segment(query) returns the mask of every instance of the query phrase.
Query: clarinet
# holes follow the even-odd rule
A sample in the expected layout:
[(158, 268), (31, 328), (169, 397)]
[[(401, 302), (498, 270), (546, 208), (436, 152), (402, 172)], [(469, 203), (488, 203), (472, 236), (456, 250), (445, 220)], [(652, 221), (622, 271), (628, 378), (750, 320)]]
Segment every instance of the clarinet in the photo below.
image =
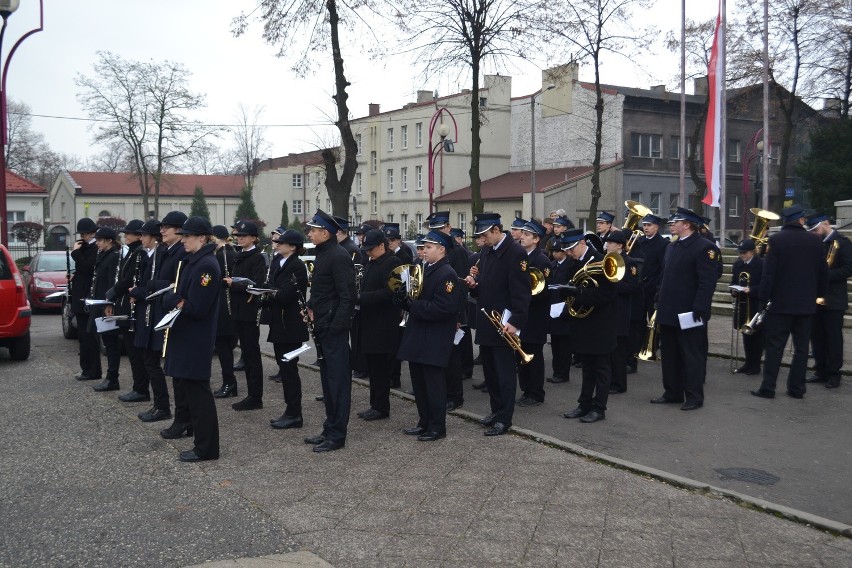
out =
[(316, 335), (314, 323), (308, 316), (307, 308), (304, 296), (298, 285), (298, 281), (294, 273), (291, 277), (292, 284), (296, 287), (298, 296), (297, 300), (301, 315), (309, 330), (310, 334), (314, 341), (317, 353), (317, 359), (322, 360), (323, 356), (321, 344)]
[[(157, 245), (155, 244), (152, 255), (152, 264), (151, 269), (150, 280), (153, 280), (154, 278), (156, 267), (157, 249)], [(151, 305), (150, 301), (146, 301), (145, 324), (147, 329), (150, 325)]]
[[(269, 282), (271, 267), (272, 256), (271, 251), (271, 245), (270, 248), (270, 252), (267, 256), (267, 269), (265, 279), (263, 286), (264, 288), (268, 286)], [(263, 309), (263, 302), (259, 300), (258, 304), (262, 304), (258, 308), (256, 323), (257, 327), (260, 325), (261, 313)], [(261, 254), (266, 254), (265, 252)]]
[[(97, 267), (99, 259), (102, 255), (102, 254), (99, 250), (96, 255), (95, 266), (95, 270), (93, 274), (89, 292), (86, 298), (94, 299), (95, 290), (97, 279)], [(87, 313), (91, 310), (85, 305), (85, 299), (84, 300), (84, 309)]]
[[(222, 251), (224, 266), (225, 278), (230, 278), (230, 273), (228, 265), (227, 256), (227, 248), (228, 244), (227, 243), (222, 246)], [(231, 302), (230, 287), (226, 286), (225, 289), (225, 293), (227, 308), (228, 316), (232, 315), (231, 306)]]

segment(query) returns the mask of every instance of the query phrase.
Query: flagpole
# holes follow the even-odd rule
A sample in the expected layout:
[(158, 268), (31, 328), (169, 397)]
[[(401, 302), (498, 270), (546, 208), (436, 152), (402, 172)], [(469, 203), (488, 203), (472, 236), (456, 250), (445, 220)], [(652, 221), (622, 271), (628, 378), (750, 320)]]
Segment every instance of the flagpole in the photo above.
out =
[(769, 210), (769, 159), (771, 147), (770, 142), (769, 115), (769, 64), (768, 41), (768, 0), (764, 0), (763, 5), (763, 133), (764, 149), (762, 162), (763, 176), (763, 181), (761, 199), (761, 208), (765, 210)]
[(686, 50), (685, 45), (686, 35), (685, 30), (686, 18), (685, 14), (686, 10), (686, 0), (682, 0), (681, 25), (681, 73), (680, 96), (680, 128), (679, 151), (679, 207), (687, 207), (686, 198), (685, 172), (686, 168), (686, 110), (685, 87), (686, 59)]
[(723, 244), (726, 230), (727, 203), (726, 199), (727, 163), (727, 115), (726, 92), (726, 0), (721, 0), (720, 45), (719, 57), (721, 58), (721, 64), (722, 76), (718, 79), (721, 83), (721, 103), (720, 107), (721, 115), (720, 148), (721, 165), (720, 169), (719, 226), (719, 239)]

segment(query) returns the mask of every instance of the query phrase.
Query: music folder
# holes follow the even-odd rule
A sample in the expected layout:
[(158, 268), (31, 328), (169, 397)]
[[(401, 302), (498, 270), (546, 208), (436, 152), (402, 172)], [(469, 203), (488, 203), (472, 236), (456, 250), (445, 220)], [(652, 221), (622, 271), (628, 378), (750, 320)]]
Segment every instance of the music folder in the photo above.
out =
[(174, 309), (166, 314), (154, 327), (155, 331), (160, 331), (166, 329), (171, 328), (179, 315), (180, 315), (181, 311), (180, 309)]

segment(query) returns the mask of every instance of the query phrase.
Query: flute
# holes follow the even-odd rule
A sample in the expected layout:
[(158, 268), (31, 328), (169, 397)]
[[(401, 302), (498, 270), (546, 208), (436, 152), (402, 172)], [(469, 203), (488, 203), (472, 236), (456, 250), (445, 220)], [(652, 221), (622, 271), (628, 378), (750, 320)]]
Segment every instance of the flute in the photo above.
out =
[[(164, 343), (162, 353), (163, 358), (166, 356), (169, 334), (171, 328), (166, 328), (164, 336)], [(182, 265), (182, 261), (179, 261), (176, 273), (174, 285), (174, 292), (177, 293), (179, 278), (180, 273)]]

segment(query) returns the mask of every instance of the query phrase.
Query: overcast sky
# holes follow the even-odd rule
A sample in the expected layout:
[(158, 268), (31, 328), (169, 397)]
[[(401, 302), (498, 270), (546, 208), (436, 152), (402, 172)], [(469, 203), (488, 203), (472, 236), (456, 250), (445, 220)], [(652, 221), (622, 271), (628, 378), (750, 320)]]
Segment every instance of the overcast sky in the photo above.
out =
[[(257, 0), (44, 0), (45, 30), (23, 41), (11, 63), (7, 81), (8, 97), (28, 104), (34, 114), (61, 118), (32, 118), (33, 129), (43, 133), (53, 150), (86, 158), (96, 153), (86, 116), (77, 100), (77, 88), (73, 80), (79, 73), (91, 75), (97, 51), (111, 51), (126, 59), (162, 61), (168, 59), (182, 63), (193, 73), (189, 88), (206, 96), (207, 108), (198, 118), (210, 124), (233, 124), (237, 105), (265, 106), (262, 122), (271, 125), (266, 134), (272, 148), (267, 158), (308, 150), (335, 137), (326, 117), (332, 113), (333, 76), (329, 62), (308, 78), (297, 78), (285, 59), (275, 57), (276, 48), (263, 44), (257, 23), (240, 39), (230, 34), (231, 20), (242, 9), (250, 12)], [(383, 111), (397, 108), (415, 99), (417, 90), (438, 90), (442, 96), (459, 90), (455, 77), (446, 77), (423, 84), (416, 65), (400, 57), (384, 62), (369, 61), (366, 56), (344, 53), (350, 96), (350, 109), (355, 117), (365, 116), (368, 103), (379, 103)], [(601, 70), (604, 82), (640, 87), (673, 82), (679, 58), (659, 50), (657, 55), (639, 63), (651, 74), (639, 72), (625, 62), (608, 60)], [(4, 56), (21, 35), (38, 24), (38, 0), (21, 0), (21, 8), (10, 17), (3, 47)], [(681, 0), (658, 0), (653, 10), (646, 12), (640, 24), (652, 23), (664, 32), (679, 27)], [(529, 63), (513, 73), (512, 97), (530, 94), (540, 86), (540, 69), (563, 61)], [(715, 15), (716, 3), (712, 0), (689, 1), (687, 18), (708, 19)], [(590, 66), (581, 66), (580, 79), (593, 80)]]

